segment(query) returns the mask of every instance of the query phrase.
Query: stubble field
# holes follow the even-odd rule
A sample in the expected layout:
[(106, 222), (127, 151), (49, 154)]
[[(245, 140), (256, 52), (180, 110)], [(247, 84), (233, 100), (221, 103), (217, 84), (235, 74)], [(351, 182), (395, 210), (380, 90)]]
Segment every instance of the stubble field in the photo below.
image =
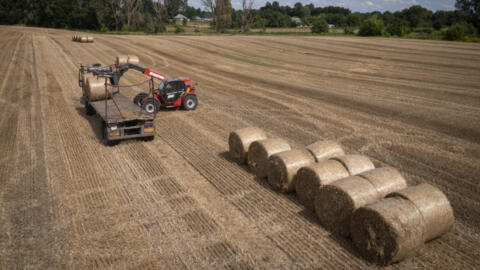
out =
[[(273, 191), (264, 179), (258, 179), (229, 158), (227, 140), (229, 131), (247, 126), (263, 127), (272, 137), (284, 137), (296, 148), (322, 139), (335, 140), (343, 144), (346, 152), (369, 155), (377, 166), (389, 165), (398, 168), (412, 185), (427, 182), (439, 187), (450, 198), (456, 217), (455, 229), (445, 236), (428, 244), (415, 257), (386, 268), (475, 269), (480, 262), (480, 44), (375, 38), (337, 37), (242, 36), (130, 36), (96, 35), (93, 45), (71, 42), (73, 31), (1, 26), (0, 31), (0, 254), (0, 269), (102, 268), (121, 269), (180, 269), (184, 268), (275, 269), (306, 268), (341, 269), (379, 268), (360, 257), (350, 241), (331, 235), (319, 225), (314, 213), (304, 209), (294, 195), (284, 195)], [(77, 82), (78, 64), (112, 64), (117, 54), (136, 54), (144, 66), (172, 77), (185, 76), (196, 82), (200, 104), (196, 111), (160, 111), (155, 120), (157, 133), (154, 142), (126, 141), (112, 148), (102, 145), (99, 117), (85, 115)], [(149, 78), (130, 70), (121, 83), (128, 85), (144, 81)], [(121, 89), (130, 99), (149, 86)]]

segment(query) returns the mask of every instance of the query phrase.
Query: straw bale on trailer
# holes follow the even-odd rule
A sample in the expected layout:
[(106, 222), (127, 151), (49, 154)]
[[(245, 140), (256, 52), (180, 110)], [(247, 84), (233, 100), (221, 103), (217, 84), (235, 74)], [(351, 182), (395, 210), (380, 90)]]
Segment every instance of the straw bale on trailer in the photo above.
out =
[(268, 181), (272, 187), (282, 192), (291, 192), (295, 191), (294, 177), (297, 173), (300, 168), (310, 165), (315, 162), (315, 158), (309, 150), (305, 149), (295, 150), (287, 151), (273, 155), (269, 159), (268, 177)]
[(256, 141), (250, 144), (247, 156), (247, 161), (250, 168), (258, 177), (263, 177), (267, 176), (268, 170), (269, 159), (272, 155), (286, 151), (292, 150), (290, 146), (285, 140), (281, 139), (265, 139), (263, 140)]
[(358, 250), (366, 259), (384, 265), (400, 261), (415, 254), (426, 242), (442, 235), (452, 229), (454, 221), (453, 211), (447, 197), (438, 189), (428, 184), (424, 184), (407, 188), (389, 195), (384, 199), (357, 209), (353, 214), (350, 227), (352, 239)]
[(250, 146), (254, 141), (263, 140), (267, 138), (266, 133), (262, 129), (254, 127), (247, 127), (231, 132), (228, 139), (229, 145), (229, 151), (231, 156), (240, 163), (247, 163), (247, 156), (248, 150)]
[(87, 78), (87, 87), (86, 91), (89, 101), (97, 101), (102, 100), (109, 99), (112, 97), (112, 93), (110, 89), (107, 92), (105, 89), (105, 80), (104, 78), (100, 78), (90, 77), (91, 78)]
[(316, 159), (316, 163), (333, 157), (341, 156), (345, 154), (341, 146), (341, 145), (336, 142), (332, 141), (319, 141), (305, 147), (308, 149)]
[(406, 181), (396, 169), (388, 167), (375, 169), (356, 176), (352, 176), (345, 178), (339, 180), (322, 187), (318, 192), (315, 198), (315, 207), (316, 213), (320, 221), (325, 228), (342, 236), (347, 237), (350, 233), (350, 222), (353, 212), (360, 207), (374, 202), (383, 198), (390, 193), (407, 187)]
[(89, 95), (87, 82), (89, 78), (94, 79), (95, 79), (95, 76), (91, 73), (83, 73), (81, 74), (82, 86), (82, 92), (84, 96), (88, 97)]

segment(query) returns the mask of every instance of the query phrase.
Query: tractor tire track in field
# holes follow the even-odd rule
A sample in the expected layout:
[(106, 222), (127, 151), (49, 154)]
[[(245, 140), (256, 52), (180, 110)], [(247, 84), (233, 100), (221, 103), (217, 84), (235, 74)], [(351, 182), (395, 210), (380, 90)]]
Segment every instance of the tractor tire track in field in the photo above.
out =
[[(211, 134), (205, 135), (192, 130), (211, 130), (208, 128), (200, 129), (187, 125), (178, 119), (166, 119), (164, 122), (175, 123), (176, 128), (168, 131), (160, 131), (159, 135), (183, 156), (222, 193), (229, 197), (232, 204), (236, 206), (240, 211), (265, 231), (269, 238), (273, 241), (294, 260), (304, 267), (310, 267), (319, 263), (325, 263), (327, 254), (322, 249), (322, 244), (330, 247), (332, 244), (326, 244), (321, 239), (329, 236), (308, 222), (317, 223), (316, 219), (312, 217), (312, 213), (306, 213), (307, 221), (303, 220), (302, 215), (298, 215), (301, 209), (292, 206), (292, 201), (288, 199), (283, 201), (285, 205), (281, 203), (284, 195), (273, 192), (269, 189), (268, 185), (246, 173), (239, 167), (233, 168), (237, 165), (223, 159), (221, 152), (224, 148), (217, 146), (216, 152), (213, 145), (206, 145), (203, 138), (211, 137)], [(464, 249), (469, 252), (456, 254), (456, 259), (466, 261), (467, 266), (478, 262), (477, 252), (474, 246), (474, 242), (466, 241), (471, 248)], [(456, 235), (445, 241), (444, 246), (456, 245), (448, 243), (463, 239), (463, 235)], [(443, 252), (450, 253), (443, 248), (438, 250), (427, 249), (427, 253), (434, 257)], [(438, 264), (439, 259), (431, 259), (424, 267), (433, 267)], [(338, 239), (351, 253), (356, 254), (350, 245)], [(194, 149), (193, 145), (200, 145), (207, 149), (202, 150)], [(182, 135), (182, 130), (190, 130), (189, 136)], [(333, 265), (339, 266), (339, 262), (335, 261)], [(266, 191), (272, 196), (264, 196)], [(293, 204), (298, 205), (295, 198)], [(344, 257), (352, 257), (348, 253)], [(204, 153), (213, 153), (208, 156)], [(277, 231), (277, 233), (268, 234)]]
[[(323, 37), (245, 36), (120, 36), (95, 34), (94, 44), (71, 42), (72, 32), (63, 30), (0, 26), (2, 52), (0, 74), (0, 184), (0, 241), (0, 268), (72, 268), (157, 269), (226, 268), (230, 269), (341, 268), (378, 268), (359, 257), (349, 240), (336, 238), (322, 228), (312, 212), (306, 211), (293, 195), (283, 195), (273, 191), (264, 179), (258, 179), (230, 159), (226, 139), (230, 131), (250, 125), (263, 127), (271, 137), (284, 137), (295, 149), (324, 138), (340, 141), (348, 153), (368, 154), (377, 166), (390, 165), (399, 168), (411, 185), (428, 182), (440, 187), (450, 199), (457, 219), (455, 230), (429, 244), (416, 257), (385, 268), (472, 268), (479, 264), (480, 218), (477, 178), (480, 149), (477, 135), (478, 97), (475, 86), (480, 83), (476, 63), (480, 56), (477, 44), (418, 41), (414, 40)], [(200, 106), (194, 112), (163, 110), (156, 118), (157, 138), (151, 142), (130, 140), (113, 147), (102, 146), (99, 117), (85, 116), (77, 80), (78, 64), (111, 64), (117, 54), (137, 54), (145, 66), (170, 76), (187, 76), (198, 82)], [(133, 84), (144, 79), (130, 71), (122, 79), (122, 84)], [(146, 86), (121, 89), (131, 99)]]
[[(68, 78), (69, 74), (63, 74), (67, 69), (58, 61), (52, 58), (50, 65), (64, 71), (53, 76), (48, 73), (46, 89), (52, 93), (43, 95), (52, 111), (48, 118), (59, 124), (52, 128), (58, 132), (61, 128), (69, 130), (70, 134), (58, 134), (54, 136), (65, 142), (61, 149), (68, 149), (65, 138), (74, 137), (73, 133), (78, 133), (77, 139), (84, 142), (74, 142), (75, 147), (64, 153), (64, 165), (69, 167), (70, 178), (77, 187), (57, 198), (73, 198), (75, 203), (67, 207), (77, 209), (72, 221), (64, 225), (73, 228), (73, 233), (68, 237), (75, 240), (70, 249), (73, 254), (72, 265), (83, 267), (92, 265), (114, 267), (124, 266), (133, 264), (116, 256), (104, 255), (100, 249), (97, 256), (91, 256), (81, 250), (95, 251), (101, 242), (110, 246), (115, 246), (125, 240), (123, 236), (114, 241), (108, 240), (111, 234), (103, 233), (113, 228), (128, 235), (133, 239), (132, 243), (124, 244), (118, 252), (127, 252), (134, 246), (146, 253), (166, 245), (178, 247), (181, 260), (188, 260), (190, 251), (198, 249), (198, 245), (180, 246), (178, 235), (169, 240), (158, 241), (158, 237), (148, 240), (143, 238), (151, 233), (145, 226), (130, 222), (133, 213), (137, 213), (139, 220), (150, 219), (159, 213), (172, 212), (173, 209), (168, 210), (169, 201), (187, 192), (174, 178), (169, 177), (166, 169), (156, 161), (161, 159), (142, 144), (123, 144), (104, 151), (94, 148), (99, 142), (83, 135), (80, 130), (89, 128), (89, 121), (79, 117), (70, 104), (79, 100), (70, 98), (70, 84), (62, 78)], [(188, 212), (175, 210), (176, 215), (159, 223), (164, 235), (181, 233), (187, 243), (193, 239), (202, 239), (210, 235), (218, 239), (217, 235), (221, 229), (214, 219), (204, 212), (194, 203)], [(87, 171), (102, 172), (102, 174), (89, 176), (81, 175), (80, 164)], [(43, 45), (45, 50), (58, 50), (50, 40), (46, 39)], [(109, 165), (100, 169), (91, 170), (93, 163)], [(107, 214), (112, 217), (93, 217), (90, 212)], [(234, 260), (243, 260), (245, 254), (239, 251)], [(91, 163), (85, 153), (89, 152), (94, 153)], [(140, 182), (136, 184), (131, 183), (130, 178)], [(120, 162), (127, 166), (116, 167)], [(110, 180), (118, 181), (121, 185), (116, 184)], [(146, 204), (154, 208), (141, 206)], [(75, 128), (71, 123), (76, 123)], [(187, 199), (187, 203), (192, 201)]]
[[(308, 130), (307, 126), (303, 126), (302, 129), (295, 133), (290, 132), (292, 128), (287, 125), (285, 119), (291, 119), (298, 125), (298, 120), (302, 120), (301, 115), (297, 118), (292, 118), (292, 112), (289, 112), (285, 106), (279, 106), (274, 103), (269, 103), (264, 99), (259, 100), (258, 94), (254, 95), (245, 92), (240, 96), (236, 96), (235, 99), (230, 98), (226, 99), (219, 99), (219, 97), (226, 94), (219, 92), (212, 95), (215, 98), (202, 99), (202, 102), (206, 102), (210, 105), (215, 107), (222, 112), (229, 112), (236, 117), (241, 117), (247, 122), (258, 126), (262, 126), (274, 131), (274, 133), (286, 138), (307, 144), (316, 139), (326, 138), (335, 138), (328, 134), (318, 137), (319, 127), (310, 129), (314, 132), (317, 130), (317, 136), (311, 135), (303, 137), (299, 134)], [(444, 190), (451, 194), (454, 201), (462, 201), (462, 199), (453, 193), (460, 194), (470, 193), (471, 189), (467, 187), (455, 187), (452, 181), (452, 177), (448, 173), (440, 179), (436, 179), (436, 185), (446, 183)], [(461, 217), (470, 215), (464, 210), (469, 208), (463, 206), (469, 202), (465, 201), (465, 203), (456, 203), (459, 207), (459, 213)], [(232, 100), (239, 101), (243, 101), (242, 103), (252, 105), (245, 109), (245, 113), (236, 109), (238, 103), (232, 102)], [(270, 123), (266, 122), (269, 118), (265, 118), (265, 114), (269, 115), (276, 114), (276, 118)], [(375, 152), (367, 151), (367, 153), (372, 154), (377, 158), (383, 160), (382, 156)], [(319, 130), (334, 130), (334, 125), (326, 127)], [(207, 113), (211, 116), (206, 121), (210, 121), (219, 117), (212, 117), (211, 113)], [(361, 122), (368, 122), (372, 119), (365, 118), (358, 121)], [(360, 149), (360, 145), (352, 145), (351, 149)], [(382, 121), (382, 125), (392, 126), (386, 121)], [(230, 123), (235, 121), (226, 119), (223, 123)], [(286, 111), (284, 112), (273, 109), (277, 107)], [(429, 174), (424, 174), (426, 180), (431, 173), (429, 170)], [(222, 130), (233, 130), (233, 125), (230, 129), (226, 127)], [(475, 171), (472, 171), (471, 178), (474, 179)], [(467, 219), (475, 224), (479, 221)], [(316, 114), (312, 118), (318, 118), (320, 114)], [(413, 168), (421, 166), (418, 162)], [(344, 141), (349, 147), (349, 141)], [(406, 168), (409, 173), (413, 170)], [(339, 132), (332, 131), (335, 134), (339, 134)], [(262, 111), (262, 107), (265, 107), (265, 111)], [(276, 121), (275, 119), (280, 119), (283, 121)], [(467, 178), (467, 181), (472, 181)], [(218, 104), (225, 104), (219, 106)], [(325, 121), (327, 119), (321, 118)]]
[[(243, 73), (222, 70), (211, 66), (209, 69), (225, 77), (236, 78), (242, 81), (254, 82), (264, 87), (272, 87), (285, 93), (290, 93), (291, 89), (295, 89), (295, 94), (300, 94), (307, 97), (310, 97), (316, 101), (332, 104), (341, 107), (347, 108), (367, 114), (396, 120), (406, 124), (415, 126), (419, 128), (428, 128), (435, 132), (440, 132), (452, 136), (458, 137), (472, 142), (476, 142), (480, 138), (480, 134), (474, 126), (469, 126), (474, 123), (463, 124), (455, 123), (453, 125), (444, 120), (439, 120), (435, 117), (426, 118), (421, 114), (417, 114), (413, 111), (405, 112), (403, 106), (380, 105), (357, 99), (353, 99), (349, 96), (333, 93), (296, 85), (289, 85), (284, 82), (280, 82), (262, 77), (254, 76)], [(191, 62), (186, 56), (173, 55), (155, 48), (149, 44), (151, 50), (176, 60), (185, 66), (189, 66)]]

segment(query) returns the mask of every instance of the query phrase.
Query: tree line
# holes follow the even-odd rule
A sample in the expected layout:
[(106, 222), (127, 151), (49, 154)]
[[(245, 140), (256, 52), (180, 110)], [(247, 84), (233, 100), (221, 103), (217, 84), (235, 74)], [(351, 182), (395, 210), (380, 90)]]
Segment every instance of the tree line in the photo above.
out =
[(217, 32), (230, 28), (238, 28), (242, 31), (247, 31), (251, 28), (312, 26), (312, 31), (323, 32), (328, 25), (333, 25), (338, 28), (344, 28), (347, 34), (355, 28), (360, 28), (359, 35), (391, 35), (402, 36), (412, 31), (431, 31), (452, 28), (465, 34), (476, 35), (480, 29), (480, 0), (456, 0), (456, 10), (450, 11), (439, 11), (433, 12), (418, 5), (395, 12), (372, 12), (368, 13), (352, 12), (348, 8), (330, 6), (326, 7), (316, 7), (312, 4), (304, 5), (298, 2), (292, 7), (286, 5), (282, 6), (276, 1), (267, 3), (259, 9), (253, 9), (254, 0), (242, 0), (242, 7), (238, 10), (232, 8), (230, 0), (201, 0), (204, 9), (189, 6), (187, 0), (32, 0), (3, 0), (0, 4), (0, 24), (22, 24), (36, 26), (72, 29), (83, 29), (100, 30), (161, 32), (165, 30), (165, 24), (169, 23), (178, 14), (182, 14), (190, 19), (197, 17), (206, 17), (211, 18), (211, 23)]

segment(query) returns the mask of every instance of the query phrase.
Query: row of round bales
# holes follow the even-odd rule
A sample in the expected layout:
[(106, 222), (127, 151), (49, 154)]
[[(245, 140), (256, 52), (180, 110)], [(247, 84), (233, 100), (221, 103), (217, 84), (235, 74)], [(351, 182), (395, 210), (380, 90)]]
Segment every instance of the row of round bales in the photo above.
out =
[(318, 141), (302, 149), (292, 149), (286, 140), (276, 138), (270, 139), (262, 129), (251, 127), (233, 131), (229, 137), (230, 154), (240, 163), (247, 163), (253, 173), (260, 177), (266, 177), (271, 186), (281, 192), (296, 192), (299, 200), (305, 207), (315, 212), (320, 222), (327, 230), (344, 237), (350, 237), (361, 254), (370, 261), (385, 265), (400, 261), (415, 254), (426, 242), (439, 237), (452, 229), (454, 222), (453, 210), (446, 196), (436, 187), (426, 184), (408, 187), (405, 179), (396, 169), (389, 167), (376, 168), (370, 159), (363, 155), (347, 155), (338, 143), (331, 141)]
[[(96, 101), (108, 99), (112, 98), (112, 93), (107, 87), (107, 92), (105, 86), (105, 78), (96, 76), (92, 73), (82, 73), (83, 88), (82, 86), (83, 95), (87, 97), (89, 101)], [(116, 67), (119, 68), (128, 63), (135, 64), (139, 64), (139, 58), (134, 55), (120, 55), (116, 57), (115, 64)]]
[(72, 41), (84, 43), (92, 43), (94, 42), (94, 38), (90, 36), (85, 36), (73, 35), (72, 37)]

